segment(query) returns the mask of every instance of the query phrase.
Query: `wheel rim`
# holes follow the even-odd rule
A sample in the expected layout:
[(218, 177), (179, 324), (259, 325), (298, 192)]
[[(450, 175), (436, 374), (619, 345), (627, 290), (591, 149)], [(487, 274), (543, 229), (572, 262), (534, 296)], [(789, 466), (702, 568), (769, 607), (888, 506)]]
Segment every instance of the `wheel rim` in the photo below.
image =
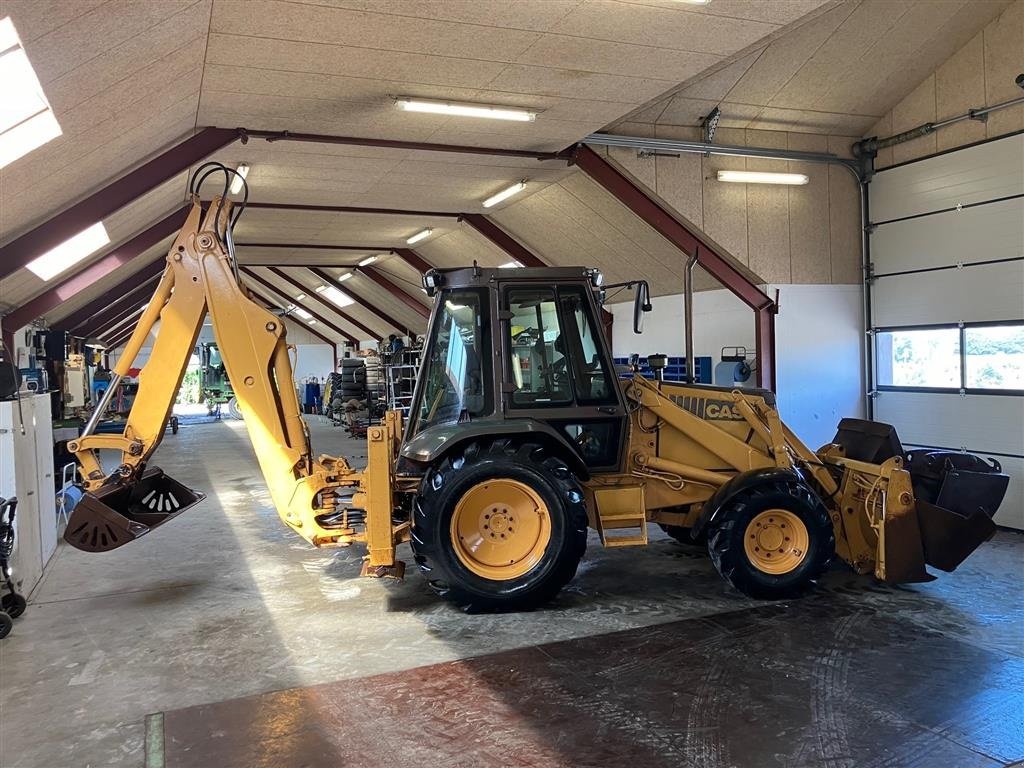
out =
[(454, 550), (461, 563), (474, 574), (492, 580), (507, 581), (524, 575), (540, 562), (551, 538), (551, 521), (548, 507), (536, 491), (523, 483), (508, 479), (495, 479), (478, 484), (467, 491), (458, 502), (452, 515), (450, 532)]
[(806, 525), (798, 516), (791, 512), (780, 509), (769, 509), (758, 514), (749, 522), (744, 535), (744, 547), (747, 558), (760, 571), (775, 575), (785, 574), (794, 571), (806, 558), (810, 542), (810, 538)]

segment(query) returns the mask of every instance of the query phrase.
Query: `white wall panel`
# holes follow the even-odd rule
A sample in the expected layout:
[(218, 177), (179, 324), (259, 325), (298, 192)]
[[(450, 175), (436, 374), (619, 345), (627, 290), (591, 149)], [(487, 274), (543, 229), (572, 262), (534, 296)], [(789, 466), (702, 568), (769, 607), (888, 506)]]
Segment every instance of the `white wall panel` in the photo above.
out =
[(875, 399), (875, 420), (896, 425), (901, 440), (908, 443), (1017, 455), (1024, 456), (1024, 398), (1012, 396), (986, 395), (961, 396), (957, 393), (932, 393), (883, 391)]
[(994, 519), (1000, 525), (1024, 530), (1024, 457), (1024, 398), (1005, 396), (961, 396), (954, 394), (883, 392), (875, 401), (875, 419), (895, 426), (906, 449), (911, 450), (916, 446), (931, 446), (956, 450), (963, 448), (983, 458), (996, 460), (1010, 477), (1007, 493)]
[(879, 277), (872, 286), (872, 326), (878, 327), (958, 322), (977, 322), (1021, 319), (1024, 315), (1024, 261), (1017, 261), (975, 266), (924, 273)]
[[(860, 417), (863, 412), (863, 326), (861, 292), (859, 285), (770, 285), (767, 292), (780, 291), (780, 312), (776, 321), (776, 357), (778, 408), (783, 419), (813, 450), (831, 440), (841, 417)], [(694, 349), (696, 356), (709, 356), (718, 363), (722, 346), (744, 345), (754, 354), (754, 314), (727, 290), (698, 292), (694, 298)], [(635, 353), (646, 355), (657, 352), (675, 356), (684, 355), (683, 296), (675, 295), (653, 298), (653, 311), (646, 316), (644, 334), (635, 336), (632, 329), (632, 303), (609, 306), (614, 315), (613, 350), (617, 357)]]
[(871, 236), (871, 257), (876, 274), (1019, 257), (1024, 256), (1024, 197), (954, 211), (879, 225)]
[(871, 221), (878, 222), (931, 212), (966, 204), (985, 201), (1024, 193), (1024, 135), (1017, 135), (937, 156), (881, 172), (874, 177), (869, 190)]

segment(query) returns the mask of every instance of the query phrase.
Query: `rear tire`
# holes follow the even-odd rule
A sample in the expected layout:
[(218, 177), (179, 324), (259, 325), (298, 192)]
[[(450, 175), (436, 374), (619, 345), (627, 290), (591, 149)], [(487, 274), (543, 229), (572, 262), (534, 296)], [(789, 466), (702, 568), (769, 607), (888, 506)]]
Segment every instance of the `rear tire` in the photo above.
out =
[(27, 600), (23, 595), (16, 593), (9, 593), (0, 598), (0, 610), (8, 614), (12, 619), (16, 619), (23, 615), (27, 607)]
[(810, 489), (799, 483), (776, 482), (754, 487), (740, 492), (726, 503), (708, 532), (708, 548), (711, 559), (721, 576), (740, 592), (754, 598), (780, 599), (797, 595), (809, 588), (827, 568), (835, 552), (835, 539), (833, 525), (827, 510)]
[(517, 445), (505, 439), (487, 445), (472, 442), (461, 455), (445, 458), (425, 474), (415, 506), (411, 543), (415, 558), (434, 591), (471, 612), (535, 609), (550, 600), (573, 578), (586, 547), (588, 523), (583, 493), (564, 462), (548, 455), (536, 444)]
[(5, 638), (11, 631), (13, 627), (13, 620), (7, 613), (0, 611), (0, 639)]

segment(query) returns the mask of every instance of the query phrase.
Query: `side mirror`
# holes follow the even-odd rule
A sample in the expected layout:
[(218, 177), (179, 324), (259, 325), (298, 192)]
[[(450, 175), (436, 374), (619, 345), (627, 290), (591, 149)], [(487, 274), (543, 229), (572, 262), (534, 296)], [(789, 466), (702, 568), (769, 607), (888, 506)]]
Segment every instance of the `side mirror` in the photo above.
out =
[(633, 324), (635, 333), (640, 335), (643, 331), (644, 319), (644, 314), (651, 311), (652, 307), (649, 295), (649, 286), (646, 281), (642, 280), (636, 283), (635, 288), (636, 292), (634, 302)]

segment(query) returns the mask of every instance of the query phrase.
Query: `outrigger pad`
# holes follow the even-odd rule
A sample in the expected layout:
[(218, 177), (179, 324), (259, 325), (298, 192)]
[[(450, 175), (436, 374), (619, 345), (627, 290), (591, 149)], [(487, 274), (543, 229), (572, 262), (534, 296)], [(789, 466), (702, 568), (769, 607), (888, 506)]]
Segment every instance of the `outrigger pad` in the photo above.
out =
[(204, 499), (206, 495), (190, 489), (168, 476), (157, 467), (150, 467), (136, 482), (129, 484), (114, 483), (85, 494), (72, 513), (64, 535), (65, 541), (82, 551), (99, 552), (112, 550), (138, 538), (172, 519)]

